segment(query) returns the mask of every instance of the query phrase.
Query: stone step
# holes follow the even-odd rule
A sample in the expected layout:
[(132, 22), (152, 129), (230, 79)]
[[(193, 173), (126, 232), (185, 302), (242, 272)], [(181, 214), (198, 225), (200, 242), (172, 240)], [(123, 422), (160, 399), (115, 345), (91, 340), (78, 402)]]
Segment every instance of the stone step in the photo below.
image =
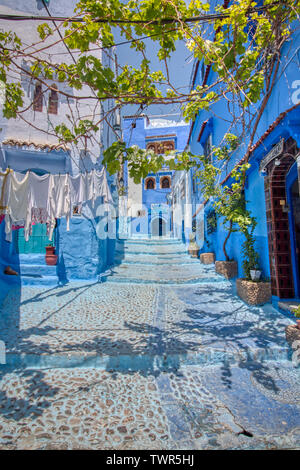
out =
[(245, 351), (232, 351), (214, 348), (201, 348), (197, 351), (193, 352), (177, 352), (165, 354), (133, 354), (129, 355), (119, 354), (116, 350), (116, 355), (100, 355), (96, 353), (84, 353), (80, 350), (72, 350), (68, 352), (56, 354), (45, 353), (45, 354), (16, 353), (8, 351), (6, 355), (6, 367), (15, 367), (27, 369), (54, 368), (54, 369), (83, 367), (86, 368), (95, 368), (113, 371), (145, 371), (155, 364), (155, 368), (162, 371), (178, 369), (181, 367), (195, 365), (203, 367), (212, 365), (235, 364), (249, 364), (260, 361), (282, 361), (283, 365), (288, 360), (290, 351), (288, 347), (258, 348), (250, 348)]
[(182, 270), (173, 270), (171, 266), (161, 268), (158, 266), (136, 266), (134, 270), (133, 265), (121, 265), (113, 267), (109, 275), (102, 276), (102, 280), (106, 282), (134, 283), (151, 284), (168, 284), (213, 283), (224, 282), (223, 277), (211, 272), (208, 270), (194, 270), (188, 269), (192, 266), (184, 266)]
[(19, 266), (15, 265), (11, 265), (12, 268), (21, 274), (21, 276), (32, 277), (52, 276), (56, 276), (57, 271), (57, 267), (55, 266), (51, 266), (44, 264), (45, 265), (39, 264), (36, 265), (32, 264), (22, 264)]
[(126, 253), (130, 254), (134, 254), (139, 255), (137, 254), (146, 255), (157, 255), (161, 256), (176, 255), (182, 255), (187, 254), (187, 250), (185, 246), (181, 247), (175, 247), (170, 249), (169, 246), (166, 250), (166, 247), (160, 249), (159, 247), (148, 248), (144, 246), (140, 247), (135, 246), (133, 247), (125, 247), (121, 249), (117, 247), (116, 249), (115, 256), (118, 256)]
[(151, 245), (167, 246), (170, 245), (178, 245), (182, 244), (182, 240), (168, 239), (159, 240), (149, 239), (128, 239), (124, 240), (120, 240), (117, 242), (121, 244), (128, 245), (137, 244), (150, 246)]
[(39, 277), (21, 276), (21, 282), (22, 286), (52, 286), (57, 285), (59, 284), (59, 280), (57, 276), (43, 276)]
[(181, 242), (171, 243), (142, 243), (133, 241), (129, 242), (122, 242), (118, 241), (116, 244), (116, 249), (122, 251), (122, 250), (155, 252), (164, 252), (168, 253), (177, 252), (187, 251), (186, 245)]
[(31, 265), (45, 265), (45, 254), (20, 254), (19, 257), (19, 264), (22, 265), (28, 264)]
[(300, 301), (294, 300), (288, 300), (286, 301), (280, 301), (278, 302), (278, 306), (279, 310), (290, 318), (295, 318), (295, 314), (294, 312), (296, 308), (300, 305)]
[(170, 258), (164, 259), (153, 256), (151, 257), (143, 256), (139, 257), (138, 255), (134, 257), (125, 256), (125, 258), (120, 258), (115, 260), (115, 264), (121, 263), (124, 264), (136, 265), (155, 266), (180, 265), (178, 266), (185, 265), (192, 265), (200, 263), (199, 259), (194, 258), (182, 257), (179, 259), (174, 259)]

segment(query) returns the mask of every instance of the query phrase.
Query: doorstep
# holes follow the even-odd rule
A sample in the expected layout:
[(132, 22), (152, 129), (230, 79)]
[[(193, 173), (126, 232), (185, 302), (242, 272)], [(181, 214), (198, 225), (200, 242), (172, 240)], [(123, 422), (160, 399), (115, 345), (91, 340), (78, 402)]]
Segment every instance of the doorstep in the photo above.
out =
[(282, 299), (277, 302), (276, 301), (277, 306), (276, 308), (282, 313), (287, 315), (291, 318), (295, 319), (294, 310), (296, 308), (300, 305), (300, 300), (295, 299), (289, 300), (282, 300)]

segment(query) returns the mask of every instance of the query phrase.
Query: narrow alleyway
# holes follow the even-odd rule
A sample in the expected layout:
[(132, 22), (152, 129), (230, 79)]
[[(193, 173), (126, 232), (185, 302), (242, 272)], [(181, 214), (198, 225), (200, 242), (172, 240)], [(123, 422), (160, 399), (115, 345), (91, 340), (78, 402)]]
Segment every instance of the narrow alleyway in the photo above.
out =
[(300, 393), (299, 368), (293, 366), (284, 333), (285, 326), (293, 322), (276, 311), (270, 304), (263, 307), (248, 307), (234, 293), (232, 284), (216, 274), (213, 266), (206, 266), (187, 255), (184, 245), (174, 240), (127, 240), (118, 244), (116, 265), (95, 282), (72, 282), (63, 287), (25, 286), (13, 289), (3, 302), (0, 317), (0, 338), (6, 345), (6, 366), (0, 365), (0, 448), (71, 449), (254, 449), (300, 448)]

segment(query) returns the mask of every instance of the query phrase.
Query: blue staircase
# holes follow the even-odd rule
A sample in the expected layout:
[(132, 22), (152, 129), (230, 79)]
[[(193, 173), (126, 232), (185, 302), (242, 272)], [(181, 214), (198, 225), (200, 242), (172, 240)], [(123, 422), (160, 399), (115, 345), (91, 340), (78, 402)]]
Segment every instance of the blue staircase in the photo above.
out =
[(223, 281), (223, 278), (215, 273), (214, 267), (202, 265), (198, 258), (192, 258), (187, 252), (187, 247), (183, 244), (181, 240), (169, 239), (127, 239), (129, 240), (119, 241), (116, 246), (115, 265), (111, 270), (110, 274), (103, 277), (106, 282), (118, 282), (143, 283), (150, 284), (154, 283), (163, 284), (183, 284), (213, 282)]
[[(48, 266), (45, 261), (45, 254), (21, 254), (19, 257), (20, 265), (11, 265), (12, 269), (13, 269), (19, 273), (19, 276), (9, 276), (10, 280), (14, 283), (18, 283), (24, 286), (30, 285), (43, 286), (54, 285), (58, 285), (59, 281), (57, 274), (57, 266)], [(4, 277), (8, 278), (8, 276)]]

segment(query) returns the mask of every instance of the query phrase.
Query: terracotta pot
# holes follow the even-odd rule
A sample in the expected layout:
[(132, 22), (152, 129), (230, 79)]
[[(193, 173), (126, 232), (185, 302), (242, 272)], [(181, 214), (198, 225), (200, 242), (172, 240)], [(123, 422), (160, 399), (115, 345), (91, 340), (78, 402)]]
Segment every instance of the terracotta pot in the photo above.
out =
[(9, 275), (13, 275), (18, 276), (19, 274), (9, 266), (8, 266), (4, 269), (3, 273), (4, 271), (4, 274)]
[(215, 264), (215, 268), (217, 273), (221, 274), (223, 276), (227, 279), (231, 279), (237, 277), (237, 262), (235, 261), (216, 261)]
[(55, 247), (53, 246), (47, 246), (46, 249), (46, 253), (45, 260), (47, 265), (51, 265), (52, 266), (57, 264), (57, 262), (58, 256), (54, 254), (55, 250)]
[(200, 261), (204, 264), (211, 264), (215, 262), (215, 254), (212, 252), (207, 252), (209, 253), (204, 253), (200, 254)]
[(288, 325), (285, 329), (286, 339), (290, 346), (295, 350), (299, 349), (300, 351), (300, 331), (297, 327), (296, 325)]
[(54, 255), (55, 249), (55, 247), (53, 246), (46, 246), (46, 256), (50, 255)]
[(58, 256), (56, 255), (46, 255), (45, 260), (46, 258), (46, 264), (49, 265), (56, 265), (57, 263)]
[(188, 252), (192, 257), (196, 258), (198, 257), (199, 249), (197, 248), (188, 248)]
[(191, 233), (189, 237), (188, 253), (193, 257), (198, 257), (199, 247), (197, 243), (196, 242), (196, 237), (195, 233)]
[(236, 280), (237, 292), (238, 296), (248, 304), (253, 305), (262, 305), (266, 303), (270, 300), (271, 296), (271, 282), (255, 282), (240, 278)]

